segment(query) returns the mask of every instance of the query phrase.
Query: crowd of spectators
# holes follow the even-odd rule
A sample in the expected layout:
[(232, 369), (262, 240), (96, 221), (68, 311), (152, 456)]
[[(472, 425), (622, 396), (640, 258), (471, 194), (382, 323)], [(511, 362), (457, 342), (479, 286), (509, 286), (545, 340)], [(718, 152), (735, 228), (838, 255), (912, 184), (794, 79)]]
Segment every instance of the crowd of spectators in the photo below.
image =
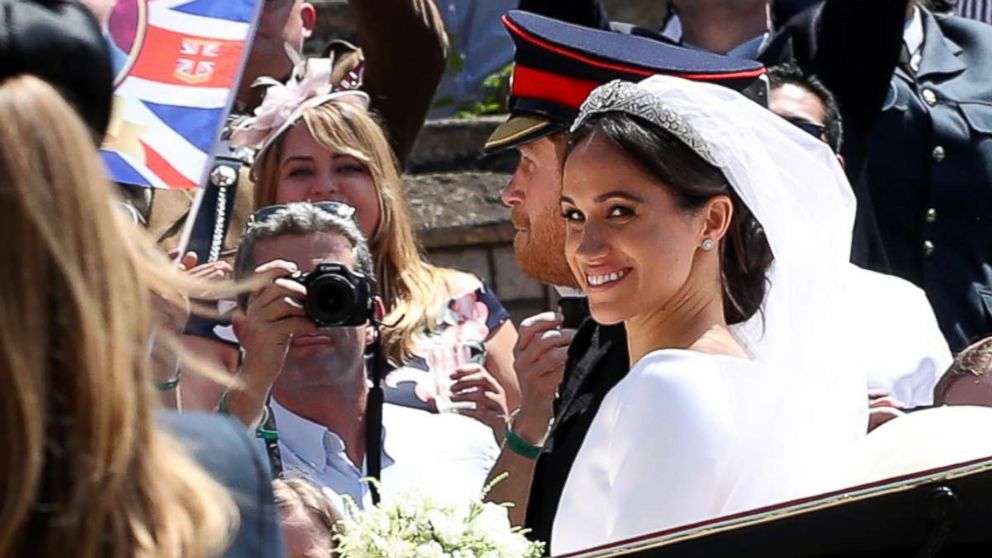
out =
[[(500, 470), (522, 471), (493, 494), (514, 501), (513, 520), (523, 524), (534, 471), (529, 449), (543, 450), (575, 332), (549, 313), (516, 325), (486, 282), (471, 274), (433, 265), (423, 255), (410, 216), (402, 169), (432, 105), (452, 46), (468, 54), (464, 63), (499, 61), (500, 14), (515, 7), (563, 22), (762, 63), (768, 68), (766, 104), (771, 111), (829, 146), (843, 166), (858, 200), (852, 262), (867, 270), (886, 322), (866, 315), (856, 334), (893, 358), (867, 362), (872, 429), (933, 405), (992, 405), (992, 229), (992, 3), (980, 1), (678, 0), (658, 4), (666, 23), (658, 30), (612, 21), (599, 0), (493, 2), (413, 0), (351, 0), (362, 46), (335, 40), (313, 60), (297, 56), (316, 24), (317, 9), (302, 0), (266, 0), (217, 157), (237, 170), (237, 209), (213, 261), (199, 252), (174, 253), (185, 219), (195, 219), (190, 196), (104, 183), (96, 149), (110, 118), (113, 79), (99, 31), (114, 2), (62, 0), (0, 0), (0, 198), (5, 206), (0, 242), (9, 247), (0, 274), (0, 375), (10, 388), (0, 400), (4, 429), (17, 449), (0, 460), (5, 489), (0, 555), (91, 556), (331, 556), (334, 526), (345, 510), (343, 496), (363, 507), (410, 487), (429, 487), (438, 498), (455, 501), (473, 496)], [(541, 203), (520, 184), (560, 180), (564, 135), (519, 146), (521, 162), (502, 199), (515, 213), (534, 210), (530, 241), (516, 245), (523, 272), (556, 286), (575, 287), (569, 268), (545, 252), (564, 233), (539, 229), (558, 208), (559, 190)], [(356, 296), (346, 318), (320, 322), (308, 299), (313, 277), (330, 265)], [(316, 73), (327, 64), (327, 81), (301, 99), (251, 87), (260, 76), (289, 84)], [(460, 95), (493, 67), (479, 65), (468, 77), (446, 78), (447, 94)], [(520, 436), (513, 418), (532, 416), (526, 404), (541, 405), (539, 434)], [(558, 502), (545, 509), (531, 501), (528, 522), (549, 525)], [(442, 9), (463, 23), (464, 35), (446, 33)], [(282, 114), (277, 123), (257, 117), (262, 112)], [(156, 399), (171, 412), (155, 415)], [(74, 54), (73, 65), (52, 62)]]

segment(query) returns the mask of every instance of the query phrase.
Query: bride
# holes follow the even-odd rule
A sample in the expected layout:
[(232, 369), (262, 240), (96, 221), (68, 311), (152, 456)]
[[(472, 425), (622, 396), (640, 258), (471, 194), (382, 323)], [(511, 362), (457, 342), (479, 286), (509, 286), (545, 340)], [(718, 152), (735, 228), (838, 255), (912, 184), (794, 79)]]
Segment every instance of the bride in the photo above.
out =
[(867, 425), (866, 378), (845, 348), (845, 302), (854, 200), (843, 173), (829, 150), (784, 120), (727, 88), (657, 75), (637, 84), (615, 81), (592, 92), (577, 118), (566, 156), (561, 210), (567, 221), (566, 255), (588, 298), (592, 315), (599, 323), (626, 325), (632, 370), (608, 395), (594, 420), (565, 485), (551, 540), (556, 555), (856, 484), (858, 449)]

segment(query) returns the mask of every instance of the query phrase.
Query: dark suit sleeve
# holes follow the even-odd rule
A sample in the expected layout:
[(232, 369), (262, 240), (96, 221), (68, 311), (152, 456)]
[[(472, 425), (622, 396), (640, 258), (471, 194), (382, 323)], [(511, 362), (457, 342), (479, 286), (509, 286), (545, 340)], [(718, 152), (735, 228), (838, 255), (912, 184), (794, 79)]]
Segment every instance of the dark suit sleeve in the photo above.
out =
[(448, 44), (443, 21), (433, 0), (350, 0), (355, 15), (357, 31), (366, 62), (364, 89), (371, 97), (371, 107), (381, 115), (396, 155), (401, 164), (405, 162), (424, 123), (437, 87), (445, 69), (448, 51)]
[(610, 22), (605, 10), (599, 0), (520, 0), (518, 9), (534, 13), (573, 24), (605, 30), (610, 30)]
[(824, 83), (836, 96), (844, 121), (844, 143), (842, 151), (846, 161), (846, 170), (858, 201), (852, 248), (852, 261), (863, 265), (872, 262), (886, 262), (885, 250), (875, 218), (874, 204), (863, 175), (866, 162), (868, 136), (873, 124), (881, 112), (901, 50), (907, 0), (826, 0), (819, 15), (817, 39), (812, 69), (820, 75)]
[(819, 17), (813, 69), (836, 96), (843, 112), (849, 120), (867, 128), (879, 113), (885, 99), (901, 48), (907, 0), (825, 0)]

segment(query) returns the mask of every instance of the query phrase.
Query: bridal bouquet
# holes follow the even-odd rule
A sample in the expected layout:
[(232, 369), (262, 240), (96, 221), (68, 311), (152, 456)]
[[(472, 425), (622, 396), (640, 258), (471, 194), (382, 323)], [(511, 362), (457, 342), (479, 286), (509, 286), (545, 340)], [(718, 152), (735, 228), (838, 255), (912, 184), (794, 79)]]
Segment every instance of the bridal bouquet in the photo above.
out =
[(520, 528), (511, 527), (506, 506), (483, 502), (477, 499), (458, 505), (441, 505), (420, 492), (408, 492), (402, 495), (383, 501), (377, 506), (359, 511), (353, 502), (348, 502), (350, 517), (342, 521), (340, 534), (336, 535), (338, 557), (347, 558), (540, 558), (544, 544), (532, 542), (525, 538)]

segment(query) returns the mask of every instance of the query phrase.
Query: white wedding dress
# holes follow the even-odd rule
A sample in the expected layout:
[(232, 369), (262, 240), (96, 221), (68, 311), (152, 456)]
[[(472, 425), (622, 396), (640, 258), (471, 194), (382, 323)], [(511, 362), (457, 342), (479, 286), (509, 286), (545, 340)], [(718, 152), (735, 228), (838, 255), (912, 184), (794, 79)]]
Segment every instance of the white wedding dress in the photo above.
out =
[(720, 170), (763, 228), (775, 260), (766, 275), (768, 289), (759, 314), (730, 329), (751, 360), (669, 349), (652, 352), (637, 361), (630, 372), (606, 397), (591, 425), (564, 486), (550, 541), (553, 554), (567, 553), (852, 486), (863, 477), (863, 447), (867, 422), (866, 352), (873, 346), (851, 341), (865, 329), (852, 326), (854, 301), (863, 301), (864, 282), (849, 261), (855, 202), (842, 168), (825, 145), (755, 103), (724, 87), (655, 75), (639, 83), (612, 82), (595, 90), (583, 106), (575, 126), (597, 113), (624, 112), (649, 121), (669, 131)]
[[(818, 466), (815, 454), (808, 460), (798, 459), (794, 452), (782, 452), (797, 433), (782, 427), (782, 398), (788, 398), (778, 377), (756, 362), (739, 358), (709, 355), (687, 350), (661, 350), (646, 355), (606, 397), (590, 429), (568, 477), (553, 528), (552, 553), (558, 555), (784, 501), (819, 490), (808, 483), (808, 468), (799, 475), (790, 475), (806, 466)], [(845, 484), (843, 480), (826, 471), (825, 486)]]

